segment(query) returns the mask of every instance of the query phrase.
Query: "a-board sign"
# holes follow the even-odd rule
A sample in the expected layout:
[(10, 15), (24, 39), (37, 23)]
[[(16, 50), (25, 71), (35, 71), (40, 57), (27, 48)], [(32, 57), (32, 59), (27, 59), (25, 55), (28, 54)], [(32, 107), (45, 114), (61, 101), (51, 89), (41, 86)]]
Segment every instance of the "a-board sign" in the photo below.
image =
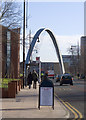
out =
[(54, 108), (54, 87), (53, 82), (47, 79), (46, 79), (42, 81), (39, 87), (39, 102), (38, 107), (40, 110), (40, 106), (52, 106), (53, 110)]
[(52, 106), (53, 104), (53, 88), (51, 87), (41, 87), (40, 90), (40, 106)]

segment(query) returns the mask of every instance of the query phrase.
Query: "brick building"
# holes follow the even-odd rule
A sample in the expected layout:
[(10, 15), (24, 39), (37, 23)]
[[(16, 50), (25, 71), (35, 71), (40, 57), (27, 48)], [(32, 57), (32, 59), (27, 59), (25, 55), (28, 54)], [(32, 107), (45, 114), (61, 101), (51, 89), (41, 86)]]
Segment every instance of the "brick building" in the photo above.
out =
[(2, 36), (1, 38), (2, 34), (2, 27), (0, 25), (0, 77), (1, 79), (2, 69), (2, 58), (1, 60), (2, 56)]
[(6, 27), (0, 25), (0, 28), (2, 28), (2, 35), (0, 37), (2, 37), (2, 43), (1, 41), (2, 47), (2, 61), (1, 59), (2, 63), (2, 77), (18, 78), (19, 78), (20, 72), (19, 73), (20, 65), (20, 55), (19, 57), (20, 51), (20, 43), (19, 45), (20, 41), (20, 28), (16, 29), (13, 29), (11, 30)]
[(81, 39), (81, 74), (85, 75), (86, 77), (86, 36), (82, 36)]

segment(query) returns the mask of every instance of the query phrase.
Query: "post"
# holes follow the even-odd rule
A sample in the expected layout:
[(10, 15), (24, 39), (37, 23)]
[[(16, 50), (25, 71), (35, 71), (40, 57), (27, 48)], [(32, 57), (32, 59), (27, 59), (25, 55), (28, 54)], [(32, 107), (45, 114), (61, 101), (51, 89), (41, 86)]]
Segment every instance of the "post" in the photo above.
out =
[(41, 61), (39, 61), (39, 82), (40, 84), (41, 76)]
[(24, 70), (25, 58), (25, 0), (24, 1), (24, 9), (23, 22), (23, 89), (24, 87), (24, 78), (25, 76), (24, 75), (25, 71)]

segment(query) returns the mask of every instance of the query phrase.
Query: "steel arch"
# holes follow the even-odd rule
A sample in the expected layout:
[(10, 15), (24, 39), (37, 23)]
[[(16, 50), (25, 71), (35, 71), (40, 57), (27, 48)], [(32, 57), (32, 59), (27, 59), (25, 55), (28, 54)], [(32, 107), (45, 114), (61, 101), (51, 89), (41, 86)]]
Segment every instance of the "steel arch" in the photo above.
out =
[(59, 49), (56, 39), (54, 35), (50, 29), (46, 28), (42, 28), (38, 30), (34, 36), (32, 41), (30, 45), (30, 47), (28, 51), (25, 63), (25, 73), (26, 71), (26, 64), (28, 64), (30, 60), (30, 57), (31, 55), (36, 42), (40, 34), (44, 31), (46, 31), (50, 36), (53, 42), (57, 55), (59, 60), (61, 72), (61, 74), (65, 73), (65, 71), (63, 61), (62, 56)]

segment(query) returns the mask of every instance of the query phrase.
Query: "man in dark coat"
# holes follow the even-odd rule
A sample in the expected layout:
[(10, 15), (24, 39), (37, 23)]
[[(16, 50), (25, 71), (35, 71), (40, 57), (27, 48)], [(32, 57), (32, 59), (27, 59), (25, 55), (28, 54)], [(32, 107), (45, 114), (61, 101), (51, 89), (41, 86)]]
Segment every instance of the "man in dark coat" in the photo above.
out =
[(29, 86), (29, 90), (31, 88), (32, 82), (32, 78), (33, 80), (31, 72), (28, 74), (27, 83)]
[(33, 82), (33, 88), (37, 89), (36, 88), (36, 83), (38, 80), (38, 76), (35, 70), (34, 69), (32, 74)]

